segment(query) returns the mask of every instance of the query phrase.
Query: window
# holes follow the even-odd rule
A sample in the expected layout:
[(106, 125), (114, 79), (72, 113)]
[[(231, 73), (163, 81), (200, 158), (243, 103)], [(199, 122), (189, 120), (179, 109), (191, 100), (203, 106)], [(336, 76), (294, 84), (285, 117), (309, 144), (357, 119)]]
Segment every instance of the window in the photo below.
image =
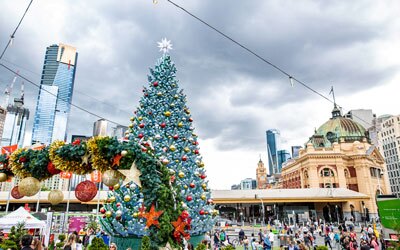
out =
[(330, 169), (328, 168), (324, 168), (321, 172), (321, 177), (327, 177), (332, 176), (332, 177), (334, 176), (334, 172)]
[(349, 173), (347, 169), (345, 169), (344, 172), (345, 178), (349, 178)]

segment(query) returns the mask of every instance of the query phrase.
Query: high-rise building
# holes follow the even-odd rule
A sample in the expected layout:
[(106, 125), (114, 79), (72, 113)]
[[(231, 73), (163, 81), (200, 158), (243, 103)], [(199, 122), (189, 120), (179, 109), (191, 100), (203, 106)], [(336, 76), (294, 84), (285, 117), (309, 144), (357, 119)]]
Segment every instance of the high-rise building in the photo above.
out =
[(280, 146), (280, 134), (279, 130), (275, 129), (271, 129), (266, 131), (267, 148), (268, 162), (269, 175), (271, 175), (278, 172), (278, 158), (277, 156), (278, 150)]
[(382, 123), (386, 120), (392, 117), (392, 115), (388, 115), (382, 115), (377, 118), (374, 118), (373, 122), (372, 122), (373, 124), (374, 125), (367, 129), (370, 137), (371, 143), (377, 147), (381, 150), (381, 153), (383, 156), (384, 152), (382, 151), (382, 147), (381, 142), (378, 135), (382, 129)]
[(300, 149), (302, 149), (302, 146), (293, 146), (291, 147), (292, 151), (292, 158), (295, 158), (299, 156)]
[(291, 159), (291, 157), (290, 153), (286, 150), (278, 150), (277, 155), (278, 161), (277, 172), (275, 173), (281, 173), (282, 168), (282, 164), (286, 162), (287, 160)]
[(262, 161), (260, 157), (256, 171), (257, 188), (260, 189), (265, 189), (267, 186), (267, 174), (266, 169), (263, 162)]
[(108, 121), (104, 119), (99, 119), (98, 121), (94, 122), (93, 131), (93, 136), (108, 136), (109, 134)]
[(128, 127), (127, 126), (117, 125), (116, 127), (112, 128), (113, 132), (112, 130), (112, 136), (117, 138), (119, 140), (123, 139), (125, 136), (125, 132), (128, 131)]
[(43, 68), (39, 93), (34, 120), (32, 136), (32, 144), (39, 142), (40, 143), (49, 144), (55, 140), (61, 140), (66, 141), (67, 137), (67, 129), (74, 84), (78, 54), (75, 47), (59, 43), (59, 45), (52, 45), (47, 48)]
[(1, 141), (1, 146), (8, 146), (17, 144), (19, 148), (23, 146), (25, 135), (26, 122), (29, 118), (29, 109), (25, 108), (23, 98), (14, 98), (14, 103), (12, 106), (11, 104), (7, 106), (7, 115), (5, 120), (4, 125), (3, 135)]
[(243, 180), (242, 180), (240, 184), (240, 189), (243, 190), (247, 190), (256, 189), (257, 187), (256, 182), (257, 181), (251, 178), (247, 178)]
[(0, 108), (0, 140), (2, 140), (2, 137), (4, 129), (4, 125), (6, 117), (7, 111), (5, 108), (1, 107)]
[(373, 121), (376, 116), (372, 111), (371, 109), (356, 109), (354, 110), (350, 110), (344, 117), (351, 119), (355, 121), (366, 129), (371, 128), (369, 127), (373, 126)]
[(389, 178), (390, 187), (393, 194), (396, 194), (399, 198), (400, 194), (400, 159), (399, 161), (400, 153), (400, 115), (396, 115), (386, 119), (382, 124), (381, 130), (378, 134), (380, 148), (384, 155), (388, 174)]

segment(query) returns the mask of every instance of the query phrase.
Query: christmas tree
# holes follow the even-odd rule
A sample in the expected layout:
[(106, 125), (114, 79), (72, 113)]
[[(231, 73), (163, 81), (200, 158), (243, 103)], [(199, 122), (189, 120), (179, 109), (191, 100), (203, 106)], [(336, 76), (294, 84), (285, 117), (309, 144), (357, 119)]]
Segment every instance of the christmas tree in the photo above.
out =
[[(175, 174), (177, 184), (181, 187), (181, 196), (184, 201), (183, 207), (187, 209), (191, 218), (191, 235), (199, 235), (210, 230), (214, 223), (212, 214), (215, 213), (207, 184), (205, 171), (203, 162), (199, 152), (198, 136), (194, 133), (193, 119), (186, 104), (186, 97), (178, 85), (178, 81), (176, 78), (176, 68), (169, 55), (166, 52), (158, 61), (154, 69), (150, 69), (150, 74), (148, 78), (149, 85), (143, 89), (144, 95), (140, 100), (140, 104), (135, 114), (131, 119), (129, 140), (139, 143), (145, 151), (149, 145), (154, 151), (155, 156)], [(167, 52), (170, 45), (165, 39), (159, 46)]]

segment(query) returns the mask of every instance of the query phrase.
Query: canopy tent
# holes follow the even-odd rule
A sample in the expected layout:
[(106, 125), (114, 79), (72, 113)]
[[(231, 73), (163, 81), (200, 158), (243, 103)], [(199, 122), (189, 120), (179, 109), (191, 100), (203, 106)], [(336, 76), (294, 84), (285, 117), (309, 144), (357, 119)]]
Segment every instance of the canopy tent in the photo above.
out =
[(27, 211), (22, 207), (21, 207), (16, 210), (0, 218), (0, 229), (4, 229), (2, 230), (7, 231), (13, 226), (17, 226), (16, 225), (21, 222), (25, 222), (25, 228), (28, 229), (44, 229), (46, 225), (46, 223), (37, 219), (34, 217)]

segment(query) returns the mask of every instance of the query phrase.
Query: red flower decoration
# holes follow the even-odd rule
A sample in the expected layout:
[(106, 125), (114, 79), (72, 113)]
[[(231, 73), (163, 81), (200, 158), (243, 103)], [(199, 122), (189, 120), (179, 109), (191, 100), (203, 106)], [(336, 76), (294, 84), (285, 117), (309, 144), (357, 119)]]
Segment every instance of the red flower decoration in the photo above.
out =
[(81, 144), (81, 140), (80, 139), (76, 139), (73, 143), (72, 141), (72, 145), (80, 145)]
[(23, 163), (26, 162), (27, 158), (26, 160), (26, 157), (20, 157), (19, 160), (19, 162)]

